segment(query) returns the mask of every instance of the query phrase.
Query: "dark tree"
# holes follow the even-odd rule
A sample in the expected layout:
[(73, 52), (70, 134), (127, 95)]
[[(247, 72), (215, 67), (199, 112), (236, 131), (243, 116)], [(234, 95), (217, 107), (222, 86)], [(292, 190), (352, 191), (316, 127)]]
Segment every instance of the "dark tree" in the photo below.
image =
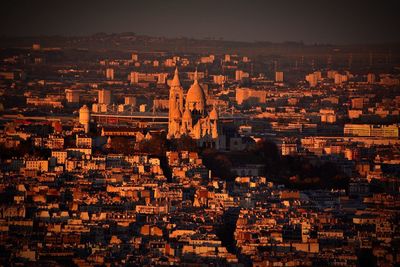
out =
[(214, 175), (223, 179), (230, 180), (231, 180), (235, 177), (234, 176), (231, 170), (232, 168), (232, 164), (228, 156), (222, 153), (217, 152), (214, 150), (207, 150), (203, 152), (203, 162), (206, 167), (211, 170)]
[(113, 137), (115, 138), (111, 139), (111, 151), (115, 153), (120, 153), (126, 155), (132, 154), (134, 149), (134, 144), (133, 140), (130, 139), (125, 137)]
[(274, 175), (275, 176), (279, 174), (281, 168), (281, 164), (279, 150), (276, 144), (273, 142), (265, 139), (261, 141), (257, 142), (256, 146), (253, 152), (256, 156), (261, 157), (261, 158), (265, 165), (265, 168), (266, 174)]
[(177, 144), (176, 149), (179, 151), (192, 151), (194, 152), (198, 150), (197, 147), (196, 141), (191, 138), (191, 137), (187, 135), (183, 135), (180, 139), (176, 140)]
[(151, 139), (147, 140), (144, 140), (140, 142), (139, 147), (140, 151), (143, 152), (151, 154), (157, 156), (165, 156), (165, 154), (168, 149), (168, 142), (164, 133), (160, 135), (154, 135)]

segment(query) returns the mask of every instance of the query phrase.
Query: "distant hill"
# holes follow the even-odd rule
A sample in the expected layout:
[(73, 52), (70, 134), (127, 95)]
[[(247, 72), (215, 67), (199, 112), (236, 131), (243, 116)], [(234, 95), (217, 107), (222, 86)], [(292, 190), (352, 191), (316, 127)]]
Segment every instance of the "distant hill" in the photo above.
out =
[(0, 37), (0, 48), (30, 48), (33, 43), (40, 43), (43, 48), (57, 47), (65, 49), (77, 49), (103, 51), (110, 50), (127, 51), (150, 52), (158, 51), (163, 52), (187, 53), (244, 54), (250, 56), (265, 55), (279, 55), (283, 54), (287, 56), (294, 55), (312, 55), (316, 56), (331, 53), (337, 54), (344, 53), (390, 53), (394, 55), (400, 54), (400, 44), (353, 45), (342, 46), (344, 45), (321, 44), (307, 45), (300, 42), (287, 42), (281, 43), (259, 42), (246, 42), (230, 41), (218, 39), (206, 39), (176, 38), (155, 37), (140, 35), (133, 33), (124, 33), (114, 34), (98, 33), (90, 36), (38, 36), (18, 37), (4, 36)]

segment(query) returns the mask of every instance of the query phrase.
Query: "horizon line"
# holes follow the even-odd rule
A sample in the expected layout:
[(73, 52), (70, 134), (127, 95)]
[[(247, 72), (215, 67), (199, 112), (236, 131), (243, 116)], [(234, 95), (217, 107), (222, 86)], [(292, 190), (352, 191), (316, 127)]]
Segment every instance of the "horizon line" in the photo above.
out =
[(293, 44), (307, 46), (348, 46), (369, 45), (373, 46), (380, 45), (396, 45), (400, 44), (400, 41), (392, 41), (370, 42), (351, 42), (347, 43), (343, 42), (334, 43), (318, 42), (306, 42), (302, 40), (289, 40), (279, 41), (257, 40), (240, 40), (226, 39), (223, 37), (204, 37), (182, 36), (175, 36), (153, 35), (146, 34), (133, 32), (127, 32), (124, 31), (120, 32), (98, 32), (82, 34), (41, 34), (13, 35), (1, 33), (0, 35), (0, 39), (7, 38), (45, 38), (60, 37), (67, 38), (86, 37), (100, 35), (133, 35), (141, 37), (153, 38), (157, 38), (169, 40), (180, 39), (185, 39), (199, 41), (207, 41), (228, 42), (248, 44)]

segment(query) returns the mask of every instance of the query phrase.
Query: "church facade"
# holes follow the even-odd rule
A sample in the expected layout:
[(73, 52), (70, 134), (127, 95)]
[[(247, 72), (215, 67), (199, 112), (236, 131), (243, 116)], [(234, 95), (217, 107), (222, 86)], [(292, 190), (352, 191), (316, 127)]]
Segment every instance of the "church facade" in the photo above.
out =
[(202, 87), (199, 83), (197, 77), (197, 71), (196, 71), (193, 84), (190, 87), (185, 97), (183, 88), (180, 83), (178, 70), (176, 68), (175, 73), (170, 85), (169, 103), (168, 139), (179, 138), (185, 135), (189, 136), (197, 142), (199, 146), (220, 149), (225, 149), (225, 138), (221, 134), (221, 127), (219, 124), (219, 120), (218, 113), (215, 106), (209, 111), (207, 109), (207, 98)]

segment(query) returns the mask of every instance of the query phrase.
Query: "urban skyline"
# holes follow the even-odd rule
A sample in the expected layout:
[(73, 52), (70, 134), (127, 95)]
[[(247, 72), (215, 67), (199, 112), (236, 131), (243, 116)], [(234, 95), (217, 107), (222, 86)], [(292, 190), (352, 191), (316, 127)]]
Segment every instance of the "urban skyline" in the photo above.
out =
[(0, 192), (0, 266), (232, 266), (236, 267), (299, 266), (400, 266), (400, 57), (397, 10), (391, 2), (340, 1), (175, 1), (28, 1), (6, 1), (0, 12)]

